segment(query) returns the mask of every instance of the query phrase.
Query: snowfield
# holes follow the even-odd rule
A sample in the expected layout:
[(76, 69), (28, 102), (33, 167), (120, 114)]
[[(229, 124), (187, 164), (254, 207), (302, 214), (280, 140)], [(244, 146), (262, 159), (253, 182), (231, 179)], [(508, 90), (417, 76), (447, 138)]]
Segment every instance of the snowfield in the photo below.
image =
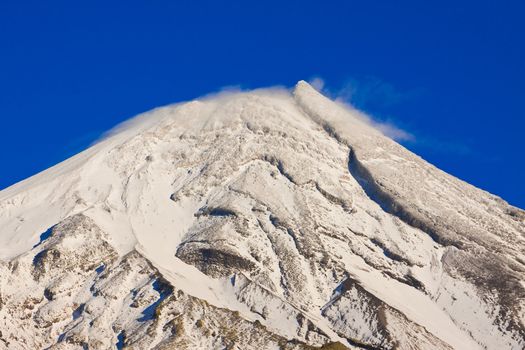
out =
[(432, 166), (373, 128), (360, 113), (327, 99), (305, 82), (299, 82), (293, 91), (268, 89), (226, 94), (156, 109), (130, 121), (84, 152), (0, 192), (0, 349), (514, 349), (525, 349), (525, 212)]

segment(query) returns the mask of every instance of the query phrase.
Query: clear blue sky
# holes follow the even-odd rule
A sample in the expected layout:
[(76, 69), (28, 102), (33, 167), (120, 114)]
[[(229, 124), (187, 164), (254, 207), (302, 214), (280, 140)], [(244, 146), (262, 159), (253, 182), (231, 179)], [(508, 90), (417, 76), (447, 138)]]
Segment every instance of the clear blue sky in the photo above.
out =
[(402, 143), (443, 170), (497, 195), (525, 209), (525, 87), (525, 2), (521, 1), (316, 1), (48, 1), (1, 0), (0, 5), (0, 189), (40, 171), (84, 149), (103, 132), (129, 117), (157, 106), (194, 98), (229, 85), (240, 85), (245, 88), (278, 85), (292, 86), (297, 80), (321, 77), (330, 91), (340, 94), (379, 120), (388, 121), (414, 135), (414, 139)]

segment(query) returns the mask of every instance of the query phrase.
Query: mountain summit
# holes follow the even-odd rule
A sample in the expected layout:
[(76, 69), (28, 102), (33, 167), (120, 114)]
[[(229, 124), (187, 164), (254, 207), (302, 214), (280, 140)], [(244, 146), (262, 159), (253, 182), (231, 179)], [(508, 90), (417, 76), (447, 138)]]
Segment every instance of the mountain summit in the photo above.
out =
[(293, 91), (269, 89), (225, 94), (153, 110), (121, 127), (84, 152), (37, 175), (0, 192), (0, 349), (395, 349), (523, 349), (525, 345), (525, 212), (432, 166), (367, 124), (359, 113), (334, 103), (301, 81)]

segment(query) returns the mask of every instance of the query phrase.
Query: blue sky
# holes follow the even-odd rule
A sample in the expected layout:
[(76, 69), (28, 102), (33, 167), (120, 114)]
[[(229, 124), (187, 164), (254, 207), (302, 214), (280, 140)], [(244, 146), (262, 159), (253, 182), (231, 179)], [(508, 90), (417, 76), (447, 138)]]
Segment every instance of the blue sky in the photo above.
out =
[(197, 1), (4, 1), (0, 2), (0, 188), (6, 187), (81, 151), (112, 126), (132, 116), (157, 106), (194, 98), (226, 86), (237, 85), (247, 88), (277, 85), (292, 86), (299, 80), (323, 79), (325, 90), (352, 103), (378, 120), (395, 126), (413, 137), (400, 141), (407, 147), (449, 173), (500, 196), (515, 205), (525, 208), (525, 109), (523, 105), (525, 98), (525, 3), (521, 1), (412, 1)]

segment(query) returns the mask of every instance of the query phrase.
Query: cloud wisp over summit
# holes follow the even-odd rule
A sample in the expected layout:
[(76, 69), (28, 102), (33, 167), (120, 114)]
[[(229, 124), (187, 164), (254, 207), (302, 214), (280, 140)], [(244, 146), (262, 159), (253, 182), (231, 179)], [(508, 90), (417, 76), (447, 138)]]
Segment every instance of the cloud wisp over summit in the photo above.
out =
[(419, 149), (425, 149), (435, 154), (445, 154), (457, 157), (477, 156), (470, 146), (459, 140), (443, 139), (415, 131), (409, 131), (399, 126), (397, 121), (390, 118), (379, 118), (367, 110), (367, 106), (379, 106), (387, 110), (396, 105), (417, 97), (422, 94), (423, 89), (414, 89), (407, 91), (399, 91), (393, 85), (372, 76), (361, 81), (350, 79), (339, 89), (330, 88), (321, 77), (314, 77), (309, 82), (314, 88), (341, 105), (354, 111), (367, 123), (394, 140), (404, 144), (414, 146)]
[[(352, 79), (340, 89), (335, 89), (328, 87), (322, 78), (316, 77), (309, 81), (311, 86), (346, 109), (352, 110), (357, 117), (394, 140), (406, 144), (428, 149), (435, 153), (453, 154), (461, 158), (472, 153), (469, 147), (453, 140), (444, 141), (428, 136), (417, 134), (400, 127), (392, 118), (378, 118), (374, 115), (361, 109), (358, 105), (367, 104), (362, 101), (367, 101), (386, 99), (382, 102), (385, 106), (398, 103), (408, 98), (409, 93), (397, 92), (389, 83), (383, 83), (378, 79), (373, 79), (374, 88), (367, 85), (369, 83), (359, 83)], [(254, 89), (248, 89), (238, 84), (223, 87), (214, 92), (195, 98), (194, 101), (218, 100), (226, 99), (236, 94), (257, 91), (267, 94), (287, 94), (291, 89), (281, 85)], [(157, 122), (159, 117), (152, 117), (151, 110), (126, 120), (103, 134), (91, 144), (95, 144), (117, 133), (134, 128), (138, 125), (146, 127)], [(173, 107), (190, 101), (181, 101), (168, 106)], [(364, 86), (364, 91), (359, 90)], [(357, 103), (353, 102), (357, 99)]]
[[(350, 85), (346, 86), (339, 90), (335, 91), (326, 88), (324, 80), (320, 78), (315, 78), (309, 81), (312, 87), (343, 107), (352, 111), (359, 118), (366, 123), (377, 129), (387, 136), (397, 141), (408, 141), (413, 142), (416, 140), (413, 134), (397, 126), (391, 120), (380, 120), (361, 110), (356, 108), (349, 97)], [(109, 130), (101, 134), (91, 145), (95, 144), (121, 132), (139, 127), (145, 128), (158, 122), (161, 117), (160, 114), (153, 112), (166, 107), (175, 107), (191, 101), (180, 101), (167, 106), (159, 107), (132, 117), (118, 124)], [(214, 92), (193, 99), (193, 101), (222, 100), (227, 99), (233, 95), (256, 91), (265, 94), (289, 94), (291, 89), (281, 85), (252, 89), (247, 89), (238, 84), (225, 86)]]
[[(397, 141), (409, 141), (414, 142), (416, 139), (412, 133), (397, 126), (390, 120), (380, 120), (363, 111), (358, 109), (353, 102), (353, 98), (359, 93), (362, 97), (367, 95), (359, 91), (358, 84), (350, 83), (344, 85), (341, 89), (335, 90), (327, 88), (324, 80), (319, 77), (315, 77), (309, 82), (315, 89), (331, 99), (349, 109), (359, 112), (358, 115), (363, 121), (377, 129), (387, 136)], [(387, 87), (384, 93), (385, 96), (391, 96), (390, 100), (400, 99), (401, 94), (395, 95), (393, 87), (385, 84)]]

